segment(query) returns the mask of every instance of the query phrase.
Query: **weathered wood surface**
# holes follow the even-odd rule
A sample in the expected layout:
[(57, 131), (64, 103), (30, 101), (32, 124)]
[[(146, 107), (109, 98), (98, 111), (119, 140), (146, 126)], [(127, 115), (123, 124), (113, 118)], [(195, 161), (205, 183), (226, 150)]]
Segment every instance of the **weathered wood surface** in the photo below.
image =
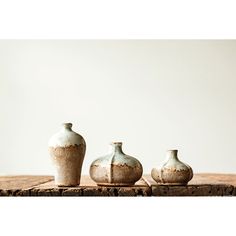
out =
[(144, 175), (134, 186), (124, 187), (105, 187), (97, 186), (95, 182), (90, 179), (89, 176), (82, 176), (80, 186), (76, 187), (57, 187), (54, 183), (53, 176), (0, 176), (0, 196), (236, 196), (236, 174), (195, 174), (192, 180), (185, 186), (174, 186), (157, 184), (151, 177), (150, 175)]
[(192, 180), (185, 186), (175, 186), (158, 184), (148, 175), (144, 176), (144, 180), (148, 183), (152, 190), (152, 196), (236, 196), (236, 174), (212, 174), (206, 173), (204, 174), (195, 174)]
[(0, 196), (151, 196), (151, 189), (143, 179), (140, 179), (134, 186), (126, 187), (103, 187), (97, 186), (95, 182), (91, 180), (89, 176), (82, 176), (80, 186), (76, 187), (59, 187), (54, 184), (53, 176), (5, 176), (0, 178)]
[(0, 196), (28, 196), (30, 195), (30, 191), (32, 188), (34, 186), (53, 180), (53, 177), (51, 176), (31, 176), (26, 175), (22, 176), (0, 176)]
[(81, 182), (80, 186), (76, 187), (59, 187), (55, 186), (54, 181), (51, 181), (34, 187), (31, 191), (31, 196), (150, 196), (151, 194), (151, 189), (143, 179), (140, 179), (134, 186), (126, 187), (105, 187), (97, 186), (95, 182), (91, 180), (89, 176), (82, 176), (81, 178)]

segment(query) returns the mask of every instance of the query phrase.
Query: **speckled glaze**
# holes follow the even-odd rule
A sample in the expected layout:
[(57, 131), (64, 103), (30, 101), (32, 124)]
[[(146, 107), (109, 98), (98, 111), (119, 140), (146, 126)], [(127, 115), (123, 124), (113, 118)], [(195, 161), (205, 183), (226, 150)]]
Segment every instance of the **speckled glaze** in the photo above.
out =
[(113, 186), (127, 186), (134, 185), (136, 181), (137, 181), (141, 178), (143, 171), (142, 165), (136, 158), (126, 155), (122, 150), (122, 142), (111, 142), (112, 149), (111, 153), (105, 156), (99, 158), (92, 162), (90, 169), (90, 176), (98, 185)]
[(170, 150), (168, 151), (167, 152), (167, 156), (166, 161), (162, 167), (158, 168), (153, 168), (151, 172), (151, 175), (154, 180), (158, 183), (172, 185), (186, 185), (192, 178), (193, 177), (193, 173), (192, 168), (188, 165), (180, 161), (177, 156), (178, 150)]
[(86, 148), (86, 144), (84, 138), (80, 135), (76, 133), (72, 130), (72, 123), (64, 123), (60, 131), (51, 137), (48, 144), (49, 148), (49, 152), (53, 162), (55, 169), (55, 184), (59, 186), (76, 186), (80, 184), (80, 179), (82, 166), (85, 154)]

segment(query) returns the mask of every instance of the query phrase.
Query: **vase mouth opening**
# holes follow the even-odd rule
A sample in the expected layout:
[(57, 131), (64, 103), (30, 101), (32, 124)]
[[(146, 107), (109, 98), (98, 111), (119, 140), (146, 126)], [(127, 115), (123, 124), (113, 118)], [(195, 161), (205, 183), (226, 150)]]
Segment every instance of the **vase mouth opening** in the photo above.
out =
[(167, 152), (178, 152), (178, 150), (176, 149), (171, 149), (167, 150)]
[(71, 123), (62, 123), (62, 126), (67, 129), (71, 129), (73, 124)]
[(111, 142), (111, 145), (114, 146), (122, 146), (122, 142)]

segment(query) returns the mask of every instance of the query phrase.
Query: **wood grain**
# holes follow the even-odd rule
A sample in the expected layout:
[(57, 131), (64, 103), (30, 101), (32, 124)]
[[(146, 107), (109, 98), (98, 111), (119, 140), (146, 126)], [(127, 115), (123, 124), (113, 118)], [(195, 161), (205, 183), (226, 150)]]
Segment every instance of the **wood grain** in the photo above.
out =
[(236, 196), (236, 174), (217, 174), (203, 173), (201, 174), (195, 174), (192, 180), (185, 186), (177, 186), (158, 184), (152, 179), (150, 175), (146, 175), (143, 177), (144, 179), (152, 189), (152, 196)]
[(122, 187), (117, 186), (113, 187), (97, 186), (95, 182), (88, 176), (82, 176), (80, 186), (76, 187), (57, 187), (54, 183), (53, 176), (0, 176), (0, 196), (236, 196), (236, 174), (216, 174), (204, 173), (202, 174), (195, 174), (192, 180), (185, 186), (174, 186), (159, 184), (152, 179), (150, 175), (144, 175), (134, 186)]
[(28, 196), (30, 195), (30, 191), (32, 188), (32, 187), (52, 180), (54, 178), (51, 176), (34, 176), (25, 175), (21, 176), (0, 176), (0, 196)]
[(82, 176), (81, 178), (81, 182), (80, 186), (76, 187), (58, 187), (54, 184), (54, 180), (34, 187), (31, 191), (31, 196), (150, 196), (151, 194), (151, 189), (143, 179), (140, 179), (134, 186), (126, 187), (105, 187), (97, 186), (95, 182), (88, 176)]

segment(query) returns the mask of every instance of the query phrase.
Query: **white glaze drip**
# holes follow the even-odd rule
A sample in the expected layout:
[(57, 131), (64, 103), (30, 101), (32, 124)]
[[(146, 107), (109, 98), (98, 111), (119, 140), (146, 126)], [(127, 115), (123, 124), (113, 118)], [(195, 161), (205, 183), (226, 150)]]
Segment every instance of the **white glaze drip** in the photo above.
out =
[(167, 161), (166, 162), (163, 166), (163, 168), (171, 169), (179, 171), (185, 170), (190, 168), (184, 163), (179, 160), (177, 155), (178, 151), (179, 150), (168, 150), (167, 152), (166, 159)]
[(52, 136), (49, 141), (48, 146), (51, 147), (67, 147), (77, 145), (84, 144), (84, 142), (83, 137), (76, 133), (71, 129), (72, 125), (71, 123), (64, 123), (63, 126), (60, 131)]

